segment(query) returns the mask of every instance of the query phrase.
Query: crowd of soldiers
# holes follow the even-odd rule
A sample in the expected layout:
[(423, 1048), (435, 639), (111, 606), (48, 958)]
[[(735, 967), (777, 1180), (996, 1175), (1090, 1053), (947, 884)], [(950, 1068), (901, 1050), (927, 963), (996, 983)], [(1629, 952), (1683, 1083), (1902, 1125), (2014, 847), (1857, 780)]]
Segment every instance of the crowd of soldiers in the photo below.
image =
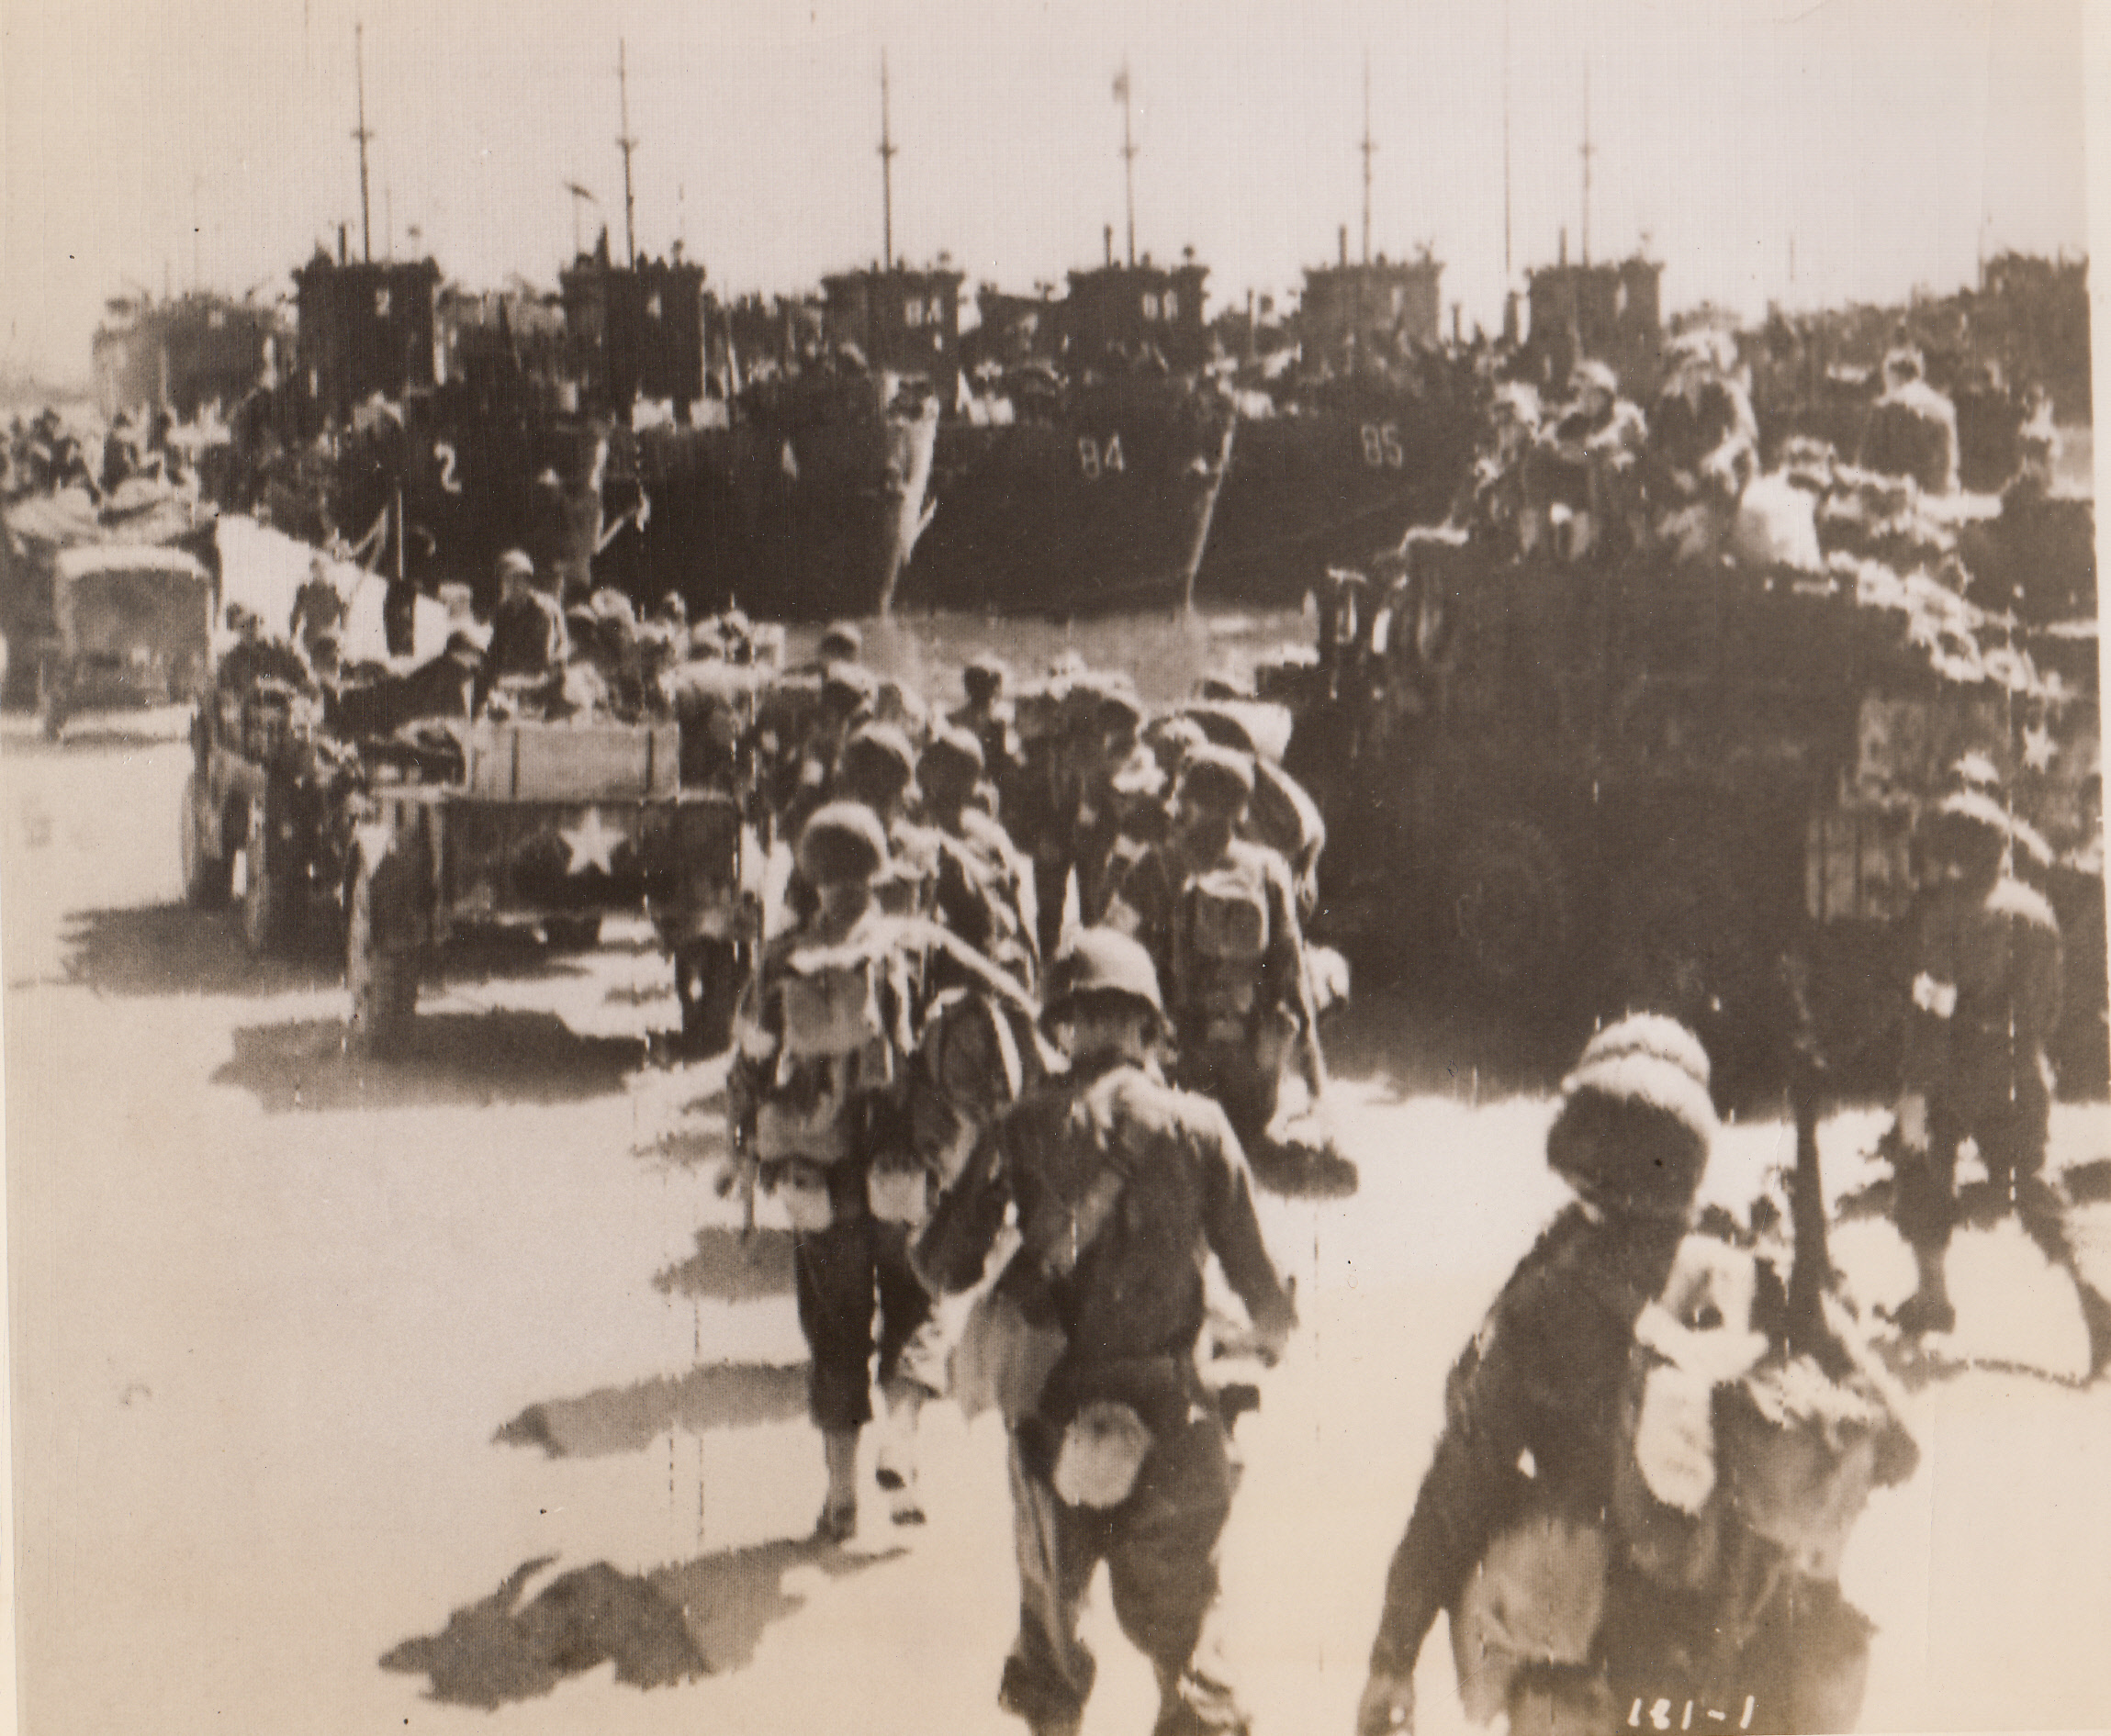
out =
[[(792, 1225), (795, 1294), (826, 1480), (815, 1536), (841, 1543), (860, 1525), (860, 1435), (878, 1421), (874, 1473), (894, 1525), (924, 1520), (917, 1418), (933, 1395), (1005, 1417), (1020, 1586), (1019, 1632), (1001, 1672), (1000, 1702), (1043, 1736), (1078, 1730), (1095, 1670), (1077, 1629), (1085, 1586), (1106, 1561), (1120, 1627), (1157, 1672), (1160, 1734), (1248, 1728), (1216, 1625), (1217, 1550), (1235, 1490), (1230, 1394), (1209, 1384), (1206, 1266), (1213, 1257), (1250, 1316), (1238, 1350), (1272, 1364), (1296, 1324), (1295, 1294), (1263, 1240), (1253, 1188), (1343, 1192), (1356, 1170), (1280, 1102), (1286, 1075), (1323, 1103), (1319, 1017), (1345, 988), (1345, 967), (1305, 940), (1325, 829), (1278, 759), (1263, 706), (1226, 690), (1156, 713), (1127, 678), (1066, 659), (1018, 691), (997, 660), (971, 662), (949, 711), (867, 666), (856, 627), (832, 627), (810, 661), (788, 669), (757, 660), (768, 633), (734, 616), (691, 625), (671, 602), (646, 622), (590, 597), (567, 613), (523, 556), (508, 556), (488, 639), (458, 632), (449, 706), (563, 716), (568, 707), (662, 706), (682, 722), (684, 777), (730, 779), (791, 858), (732, 1025), (724, 1193), (772, 1199)], [(1843, 1730), (1858, 1710), (1871, 1629), (1837, 1584), (1846, 1540), (1870, 1491), (1912, 1472), (1903, 1399), (1845, 1307), (1799, 1312), (1795, 1245), (1701, 1222), (1697, 1206), (1717, 1131), (1709, 1057), (1689, 1029), (1643, 1012), (1598, 1031), (1564, 1082), (1545, 1155), (1574, 1194), (1505, 1286), (1447, 1383), (1443, 1432), (1390, 1573), (1357, 1725), (1363, 1736), (1411, 1728), (1416, 1657), (1439, 1612), (1447, 1614), (1465, 1710), (1520, 1729)], [(2025, 881), (2033, 839), (1971, 762), (1930, 820), (1893, 1154), (1896, 1218), (1920, 1277), (1893, 1322), (1908, 1340), (1953, 1327), (1944, 1254), (1956, 1224), (2011, 1209), (2049, 1256), (2073, 1269), (2060, 1197), (2044, 1174), (2060, 944), (2049, 907)], [(292, 625), (311, 666), (328, 664), (327, 604), (312, 594)], [(2078, 1284), (2102, 1362), (2111, 1328), (2104, 1299)], [(1959, 1190), (1959, 1153), (1971, 1142), (1988, 1180)]]
[[(1750, 399), (1747, 372), (1725, 334), (1699, 329), (1668, 342), (1663, 376), (1645, 409), (1623, 396), (1618, 376), (1603, 362), (1583, 359), (1570, 374), (1565, 400), (1548, 405), (1529, 383), (1499, 385), (1482, 449), (1451, 515), (1454, 528), (1474, 530), (1503, 551), (1529, 554), (1543, 547), (1567, 562), (1655, 552), (1682, 561), (1704, 561), (1725, 552), (1763, 562), (1800, 552), (1768, 520), (1799, 505), (1807, 519), (1817, 498), (1863, 482), (1907, 484), (1921, 496), (1953, 496), (1960, 486), (1959, 432), (1955, 406), (1929, 384), (1919, 351), (1901, 342), (1883, 360), (1881, 393), (1870, 406), (1853, 451), (1836, 453), (1824, 440), (1795, 434), (1783, 441), (1767, 487), (1753, 489), (1763, 475), (1760, 432)], [(2016, 442), (2017, 473), (2006, 487), (2049, 487), (2058, 443), (2046, 397), (2038, 393)]]
[(99, 440), (84, 440), (49, 406), (26, 421), (19, 414), (11, 417), (5, 440), (0, 442), (0, 500), (82, 487), (97, 506), (105, 504), (125, 483), (141, 478), (176, 488), (195, 490), (199, 483), (192, 452), (177, 435), (176, 419), (164, 408), (139, 408), (120, 412)]
[[(1067, 666), (1006, 705), (997, 666), (972, 666), (964, 705), (939, 722), (862, 669), (853, 632), (837, 631), (816, 664), (824, 704), (786, 778), (783, 814), (797, 845), (788, 925), (767, 944), (737, 1022), (728, 1094), (733, 1185), (773, 1193), (788, 1213), (827, 1488), (816, 1532), (839, 1541), (859, 1526), (858, 1447), (876, 1382), (885, 1407), (876, 1473), (898, 1524), (924, 1518), (913, 1446), (920, 1406), (938, 1393), (1005, 1416), (1020, 1586), (1020, 1630), (1001, 1674), (1000, 1701), (1039, 1733), (1076, 1730), (1095, 1671), (1078, 1633), (1079, 1600), (1104, 1559), (1122, 1629), (1158, 1672), (1161, 1732), (1247, 1728), (1215, 1630), (1216, 1550), (1234, 1490), (1225, 1408), (1199, 1372), (1205, 1263), (1214, 1255), (1251, 1316), (1250, 1350), (1272, 1361), (1295, 1323), (1294, 1299), (1261, 1238), (1252, 1199), (1284, 1144), (1275, 1092), (1318, 1013), (1300, 865), (1254, 834), (1255, 794), (1269, 757), (1215, 739), (1190, 713), (1152, 720), (1121, 680)], [(1688, 1029), (1644, 1013), (1599, 1031), (1565, 1082), (1546, 1155), (1576, 1196), (1506, 1285), (1447, 1387), (1445, 1428), (1390, 1575), (1359, 1730), (1408, 1729), (1416, 1652), (1439, 1611), (1448, 1612), (1467, 1711), (1521, 1728), (1591, 1730), (1706, 1719), (1746, 1730), (1845, 1729), (1858, 1709), (1871, 1630), (1837, 1585), (1846, 1540), (1870, 1489), (1908, 1476), (1916, 1459), (1899, 1392), (1844, 1307), (1798, 1316), (1792, 1250), (1697, 1227), (1697, 1201), (1717, 1129), (1707, 1055)], [(1957, 1152), (1975, 1139), (1998, 1199), (2072, 1266), (2044, 1170), (2045, 1036), (2058, 1010), (2058, 931), (2015, 872), (2018, 831), (1994, 799), (1964, 790), (1934, 816), (1897, 1141), (1898, 1215), (1923, 1277), (1895, 1322), (1911, 1338), (1950, 1326), (1940, 1251), (1958, 1215)], [(1063, 826), (1034, 823), (1068, 794)]]
[(797, 843), (782, 907), (735, 1019), (727, 1093), (732, 1160), (725, 1184), (774, 1196), (793, 1225), (795, 1290), (828, 1481), (816, 1534), (841, 1541), (859, 1526), (858, 1449), (876, 1383), (886, 1411), (875, 1470), (896, 1525), (924, 1518), (914, 1447), (921, 1406), (939, 1392), (1006, 1416), (1021, 1582), (1021, 1634), (1003, 1671), (1002, 1702), (1039, 1731), (1075, 1730), (1095, 1674), (1077, 1628), (1084, 1588), (1105, 1559), (1123, 1629), (1158, 1670), (1163, 1731), (1242, 1729), (1243, 1716), (1205, 1632), (1233, 1483), (1225, 1409), (1198, 1372), (1206, 1262), (1213, 1254), (1252, 1316), (1251, 1353), (1273, 1361), (1295, 1319), (1291, 1295), (1263, 1244), (1252, 1193), (1253, 1171), (1338, 1189), (1355, 1185), (1353, 1165), (1277, 1125), (1281, 1081), (1300, 1045), (1318, 1091), (1316, 1023), (1339, 967), (1315, 969), (1302, 935), (1319, 837), (1286, 838), (1300, 866), (1271, 843), (1256, 785), (1281, 778), (1225, 704), (1153, 719), (1127, 679), (1066, 662), (1016, 696), (994, 659), (970, 666), (962, 705), (941, 717), (863, 666), (856, 629), (832, 629), (808, 669), (816, 705), (789, 752), (765, 722), (759, 762), (774, 823)]

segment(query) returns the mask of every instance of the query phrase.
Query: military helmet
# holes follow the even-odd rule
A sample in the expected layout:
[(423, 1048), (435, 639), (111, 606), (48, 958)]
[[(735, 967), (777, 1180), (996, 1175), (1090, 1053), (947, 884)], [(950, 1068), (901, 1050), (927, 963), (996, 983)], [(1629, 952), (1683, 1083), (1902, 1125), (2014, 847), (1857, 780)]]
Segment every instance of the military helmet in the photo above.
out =
[(970, 703), (980, 705), (991, 702), (1000, 694), (1005, 683), (1007, 671), (1005, 662), (996, 656), (985, 655), (976, 657), (966, 666), (962, 675), (962, 688)]
[(878, 678), (871, 671), (855, 661), (831, 663), (821, 686), (821, 696), (825, 703), (847, 716), (871, 701), (877, 691)]
[(801, 834), (796, 851), (797, 867), (811, 885), (821, 886), (846, 881), (870, 882), (888, 860), (887, 835), (877, 815), (861, 802), (833, 801), (815, 811)]
[(1638, 1047), (1621, 1052), (1586, 1053), (1563, 1084), (1563, 1102), (1547, 1134), (1547, 1162), (1587, 1203), (1646, 1216), (1682, 1216), (1690, 1209), (1718, 1124), (1708, 1090), (1682, 1062)]
[(915, 774), (916, 756), (904, 734), (892, 723), (875, 722), (860, 725), (844, 745), (837, 770), (845, 784), (862, 794), (870, 793), (892, 799), (905, 790)]
[(1930, 834), (1937, 846), (1967, 847), (1990, 838), (2005, 844), (2011, 834), (2010, 816), (1993, 794), (1982, 789), (1966, 788), (1944, 796), (1930, 817)]
[(1249, 802), (1253, 793), (1255, 776), (1252, 756), (1211, 743), (1193, 749), (1185, 759), (1175, 797), (1213, 812), (1236, 813)]
[(917, 761), (917, 778), (929, 790), (938, 788), (970, 789), (984, 771), (984, 756), (980, 743), (971, 731), (950, 726), (938, 730)]
[(1704, 1089), (1711, 1084), (1712, 1068), (1706, 1049), (1693, 1032), (1675, 1019), (1662, 1014), (1643, 1013), (1627, 1015), (1602, 1028), (1589, 1038), (1578, 1060), (1578, 1072), (1600, 1061), (1635, 1054), (1651, 1056), (1678, 1066)]
[(533, 561), (525, 552), (518, 548), (508, 548), (499, 556), (496, 565), (497, 575), (502, 579), (513, 577), (533, 579), (535, 570)]
[(831, 623), (817, 644), (816, 658), (823, 663), (856, 663), (860, 659), (862, 651), (862, 635), (855, 625), (846, 622)]
[(1162, 1022), (1165, 1015), (1156, 969), (1148, 952), (1139, 942), (1113, 928), (1095, 926), (1081, 931), (1061, 948), (1049, 970), (1042, 1019), (1044, 1026), (1060, 1019), (1078, 1002), (1088, 998), (1120, 998), (1144, 1005)]
[(1583, 359), (1576, 364), (1569, 376), (1569, 389), (1572, 394), (1578, 394), (1587, 388), (1600, 390), (1610, 396), (1618, 397), (1619, 380), (1612, 369), (1603, 362), (1593, 359)]

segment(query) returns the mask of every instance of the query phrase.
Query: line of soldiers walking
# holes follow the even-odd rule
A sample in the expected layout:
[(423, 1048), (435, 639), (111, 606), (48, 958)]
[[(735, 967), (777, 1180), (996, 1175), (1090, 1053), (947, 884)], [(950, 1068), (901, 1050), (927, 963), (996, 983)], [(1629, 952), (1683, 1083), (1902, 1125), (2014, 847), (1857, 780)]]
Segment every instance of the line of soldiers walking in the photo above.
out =
[[(1257, 755), (1209, 741), (1193, 719), (1157, 727), (1126, 683), (1066, 666), (1014, 708), (994, 663), (970, 668), (967, 703), (942, 722), (915, 717), (859, 662), (855, 630), (838, 629), (821, 645), (819, 704), (799, 742), (764, 743), (763, 782), (796, 851), (782, 901), (791, 924), (767, 942), (736, 1017), (727, 1091), (733, 1185), (770, 1192), (793, 1223), (796, 1307), (812, 1355), (810, 1403), (828, 1474), (816, 1535), (840, 1542), (859, 1527), (859, 1444), (877, 1388), (885, 1412), (875, 1472), (896, 1525), (924, 1519), (915, 1447), (920, 1407), (938, 1392), (1006, 1416), (1021, 1588), (1020, 1634), (1004, 1671), (1001, 1701), (1038, 1731), (1075, 1730), (1095, 1672), (1076, 1629), (1085, 1585), (1105, 1559), (1121, 1625), (1158, 1670), (1162, 1731), (1242, 1729), (1245, 1719), (1206, 1632), (1233, 1482), (1226, 1413), (1198, 1372), (1206, 1261), (1214, 1255), (1252, 1316), (1250, 1352), (1272, 1362), (1294, 1325), (1292, 1296), (1261, 1239), (1248, 1155), (1271, 1149), (1280, 1081), (1296, 1044), (1317, 1057), (1318, 979), (1303, 942), (1298, 868), (1250, 833)], [(1339, 1185), (1354, 1171), (1329, 1151), (1312, 1150)], [(1318, 839), (1297, 848), (1308, 886)]]
[[(1214, 1257), (1250, 1316), (1249, 1351), (1272, 1366), (1296, 1325), (1294, 1294), (1263, 1240), (1252, 1189), (1280, 1148), (1279, 1088), (1294, 1052), (1324, 1084), (1315, 1032), (1326, 988), (1302, 937), (1315, 848), (1294, 860), (1254, 834), (1268, 757), (1217, 742), (1193, 715), (1153, 722), (1124, 686), (1073, 668), (1014, 709), (992, 664), (969, 671), (967, 705), (935, 723), (860, 666), (848, 629), (825, 642), (807, 728), (765, 750), (773, 812), (797, 842), (782, 902), (790, 923), (763, 946), (736, 1017), (727, 1092), (733, 1187), (773, 1194), (792, 1222), (796, 1297), (827, 1476), (816, 1536), (840, 1543), (859, 1527), (859, 1439), (884, 1406), (875, 1474), (895, 1525), (925, 1518), (915, 1447), (920, 1408), (938, 1394), (1005, 1416), (1021, 1607), (998, 1697), (1036, 1733), (1076, 1731), (1095, 1674), (1077, 1626), (1085, 1586), (1105, 1560), (1121, 1630), (1152, 1662), (1162, 1696), (1155, 1736), (1249, 1727), (1214, 1626), (1218, 1550), (1235, 1485), (1227, 1409), (1201, 1372), (1206, 1265)], [(1909, 1476), (1917, 1457), (1898, 1391), (1829, 1285), (1822, 1254), (1701, 1233), (1697, 1205), (1717, 1131), (1708, 1055), (1688, 1029), (1645, 1013), (1599, 1031), (1563, 1085), (1546, 1160), (1575, 1194), (1504, 1287), (1446, 1384), (1443, 1430), (1391, 1571), (1357, 1725), (1364, 1736), (1411, 1727), (1415, 1661), (1438, 1613), (1446, 1613), (1466, 1712), (1523, 1730), (1847, 1729), (1858, 1712), (1871, 1630), (1837, 1583), (1847, 1539), (1871, 1489)], [(2041, 1242), (2062, 1249), (2039, 1193), (2045, 1139), (2043, 1041), (2058, 1002), (2058, 942), (2049, 916), (2008, 872), (2017, 831), (1983, 792), (1943, 803), (1928, 839), (1940, 879), (1922, 923), (1900, 1134), (1898, 1221), (1921, 1260), (1922, 1288), (1899, 1316), (1912, 1334), (1949, 1325), (1940, 1252), (1955, 1216), (1955, 1155), (1969, 1137)]]

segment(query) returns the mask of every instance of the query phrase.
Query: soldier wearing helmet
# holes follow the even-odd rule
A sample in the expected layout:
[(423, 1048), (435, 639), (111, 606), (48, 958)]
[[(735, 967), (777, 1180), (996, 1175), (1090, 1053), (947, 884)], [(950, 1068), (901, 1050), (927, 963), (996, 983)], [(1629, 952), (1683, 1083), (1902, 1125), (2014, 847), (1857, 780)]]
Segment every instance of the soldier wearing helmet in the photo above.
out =
[(486, 680), (542, 680), (562, 672), (570, 650), (566, 621), (555, 597), (538, 584), (533, 564), (523, 552), (511, 548), (500, 556), (496, 568), (501, 594), (491, 619), (492, 632), (486, 655)]
[(1897, 1215), (1900, 1230), (1914, 1252), (1919, 1283), (1893, 1317), (1907, 1334), (1950, 1330), (1956, 1324), (1946, 1273), (1947, 1249), (1959, 1213), (1955, 1174), (1959, 1148), (1968, 1137), (1977, 1143), (1997, 1211), (2014, 1205), (2023, 1226), (2054, 1260), (2067, 1258), (2058, 1203), (2042, 1177), (2052, 1082), (2045, 1047), (2060, 1016), (2062, 983), (2060, 932), (2043, 895), (2011, 875), (2016, 846), (2009, 816), (1983, 784), (1946, 796), (1929, 819), (1925, 862), (1935, 882), (1923, 897), (1915, 938), (1897, 1123)]
[(1625, 530), (1634, 494), (1634, 478), (1649, 431), (1639, 408), (1620, 395), (1618, 377), (1605, 363), (1588, 359), (1578, 362), (1568, 381), (1569, 401), (1540, 433), (1527, 458), (1521, 545), (1528, 554), (1544, 536), (1563, 559), (1586, 557), (1611, 530)]
[[(1365, 1736), (1410, 1728), (1416, 1658), (1439, 1612), (1449, 1611), (1466, 1709), (1482, 1721), (1507, 1708), (1513, 1728), (1613, 1728), (1615, 1720), (1592, 1649), (1610, 1549), (1603, 1518), (1611, 1505), (1619, 1440), (1618, 1412), (1639, 1316), (1663, 1291), (1690, 1224), (1716, 1128), (1704, 1052), (1690, 1033), (1659, 1017), (1623, 1021), (1592, 1041), (1567, 1079), (1546, 1143), (1547, 1163), (1575, 1193), (1513, 1272), (1446, 1381), (1444, 1428), (1390, 1570), (1357, 1728)], [(1508, 1607), (1510, 1627), (1485, 1618)]]
[(890, 1419), (878, 1469), (898, 1523), (921, 1522), (913, 1444), (922, 1401), (944, 1383), (928, 1297), (907, 1260), (908, 1225), (922, 1218), (926, 1181), (911, 1132), (907, 1092), (920, 1014), (920, 964), (872, 893), (889, 857), (886, 831), (865, 805), (838, 801), (819, 808), (803, 830), (796, 851), (798, 872), (814, 890), (811, 911), (794, 928), (770, 941), (737, 1015), (726, 1090), (731, 1148), (746, 1180), (779, 1196), (792, 1222), (797, 1314), (810, 1350), (809, 1413), (823, 1435), (828, 1487), (815, 1535), (837, 1542), (854, 1534), (858, 1520), (857, 1453), (860, 1428), (871, 1419), (872, 1356)]
[(1099, 1561), (1107, 1561), (1122, 1631), (1151, 1658), (1160, 1686), (1162, 1730), (1244, 1730), (1244, 1716), (1203, 1632), (1218, 1589), (1215, 1556), (1234, 1486), (1224, 1423), (1197, 1373), (1195, 1350), (1204, 1320), (1204, 1267), (1212, 1252), (1252, 1317), (1266, 1361), (1278, 1355), (1295, 1321), (1292, 1300), (1263, 1242), (1239, 1141), (1215, 1105), (1165, 1084), (1152, 1058), (1164, 1013), (1155, 969), (1140, 945), (1108, 929), (1084, 929), (1050, 966), (1044, 1024), (1070, 1058), (1070, 1070), (1032, 1089), (982, 1136), (917, 1245), (917, 1267), (938, 1289), (956, 1293), (977, 1282), (1008, 1211), (1015, 1213), (1021, 1245), (995, 1286), (1009, 1306), (1055, 1336), (1061, 1347), (1037, 1390), (1017, 1399), (1007, 1420), (1020, 1583), (1020, 1629), (1003, 1672), (1000, 1703), (1040, 1736), (1077, 1731), (1096, 1667), (1077, 1632), (1080, 1601)]
[(1167, 840), (1126, 866), (1106, 899), (1106, 923), (1140, 939), (1152, 957), (1169, 991), (1169, 1019), (1178, 1049), (1175, 1076), (1183, 1086), (1217, 1098), (1247, 1151), (1258, 1154), (1277, 1108), (1282, 1069), (1295, 1042), (1315, 1017), (1291, 871), (1278, 852), (1237, 835), (1255, 785), (1252, 759), (1235, 750), (1206, 744), (1188, 752), (1174, 796), (1173, 830)]
[(983, 776), (1000, 793), (1010, 780), (1019, 752), (1019, 743), (1014, 725), (1012, 702), (1005, 693), (1007, 668), (1002, 658), (986, 655), (972, 659), (963, 670), (961, 678), (965, 702), (949, 714), (949, 722), (975, 735), (983, 757)]
[(1016, 847), (1005, 831), (974, 800), (983, 784), (984, 762), (981, 743), (966, 729), (949, 726), (935, 734), (915, 766), (921, 815), (933, 845), (933, 908), (939, 920), (1030, 991), (1039, 976), (1038, 918), (1031, 863)]

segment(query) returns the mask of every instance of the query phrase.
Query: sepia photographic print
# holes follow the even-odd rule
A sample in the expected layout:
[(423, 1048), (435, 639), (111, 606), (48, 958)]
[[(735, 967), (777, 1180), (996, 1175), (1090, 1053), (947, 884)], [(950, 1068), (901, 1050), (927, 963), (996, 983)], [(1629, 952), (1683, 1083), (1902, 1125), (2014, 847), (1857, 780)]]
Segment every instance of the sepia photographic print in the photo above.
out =
[(0, 0), (0, 879), (13, 1709), (28, 1736), (708, 1732), (1110, 1736), (2084, 1730), (2111, 1722), (2111, 1162), (2089, 218), (2111, 18), (2086, 0), (1288, 0), (662, 1)]

